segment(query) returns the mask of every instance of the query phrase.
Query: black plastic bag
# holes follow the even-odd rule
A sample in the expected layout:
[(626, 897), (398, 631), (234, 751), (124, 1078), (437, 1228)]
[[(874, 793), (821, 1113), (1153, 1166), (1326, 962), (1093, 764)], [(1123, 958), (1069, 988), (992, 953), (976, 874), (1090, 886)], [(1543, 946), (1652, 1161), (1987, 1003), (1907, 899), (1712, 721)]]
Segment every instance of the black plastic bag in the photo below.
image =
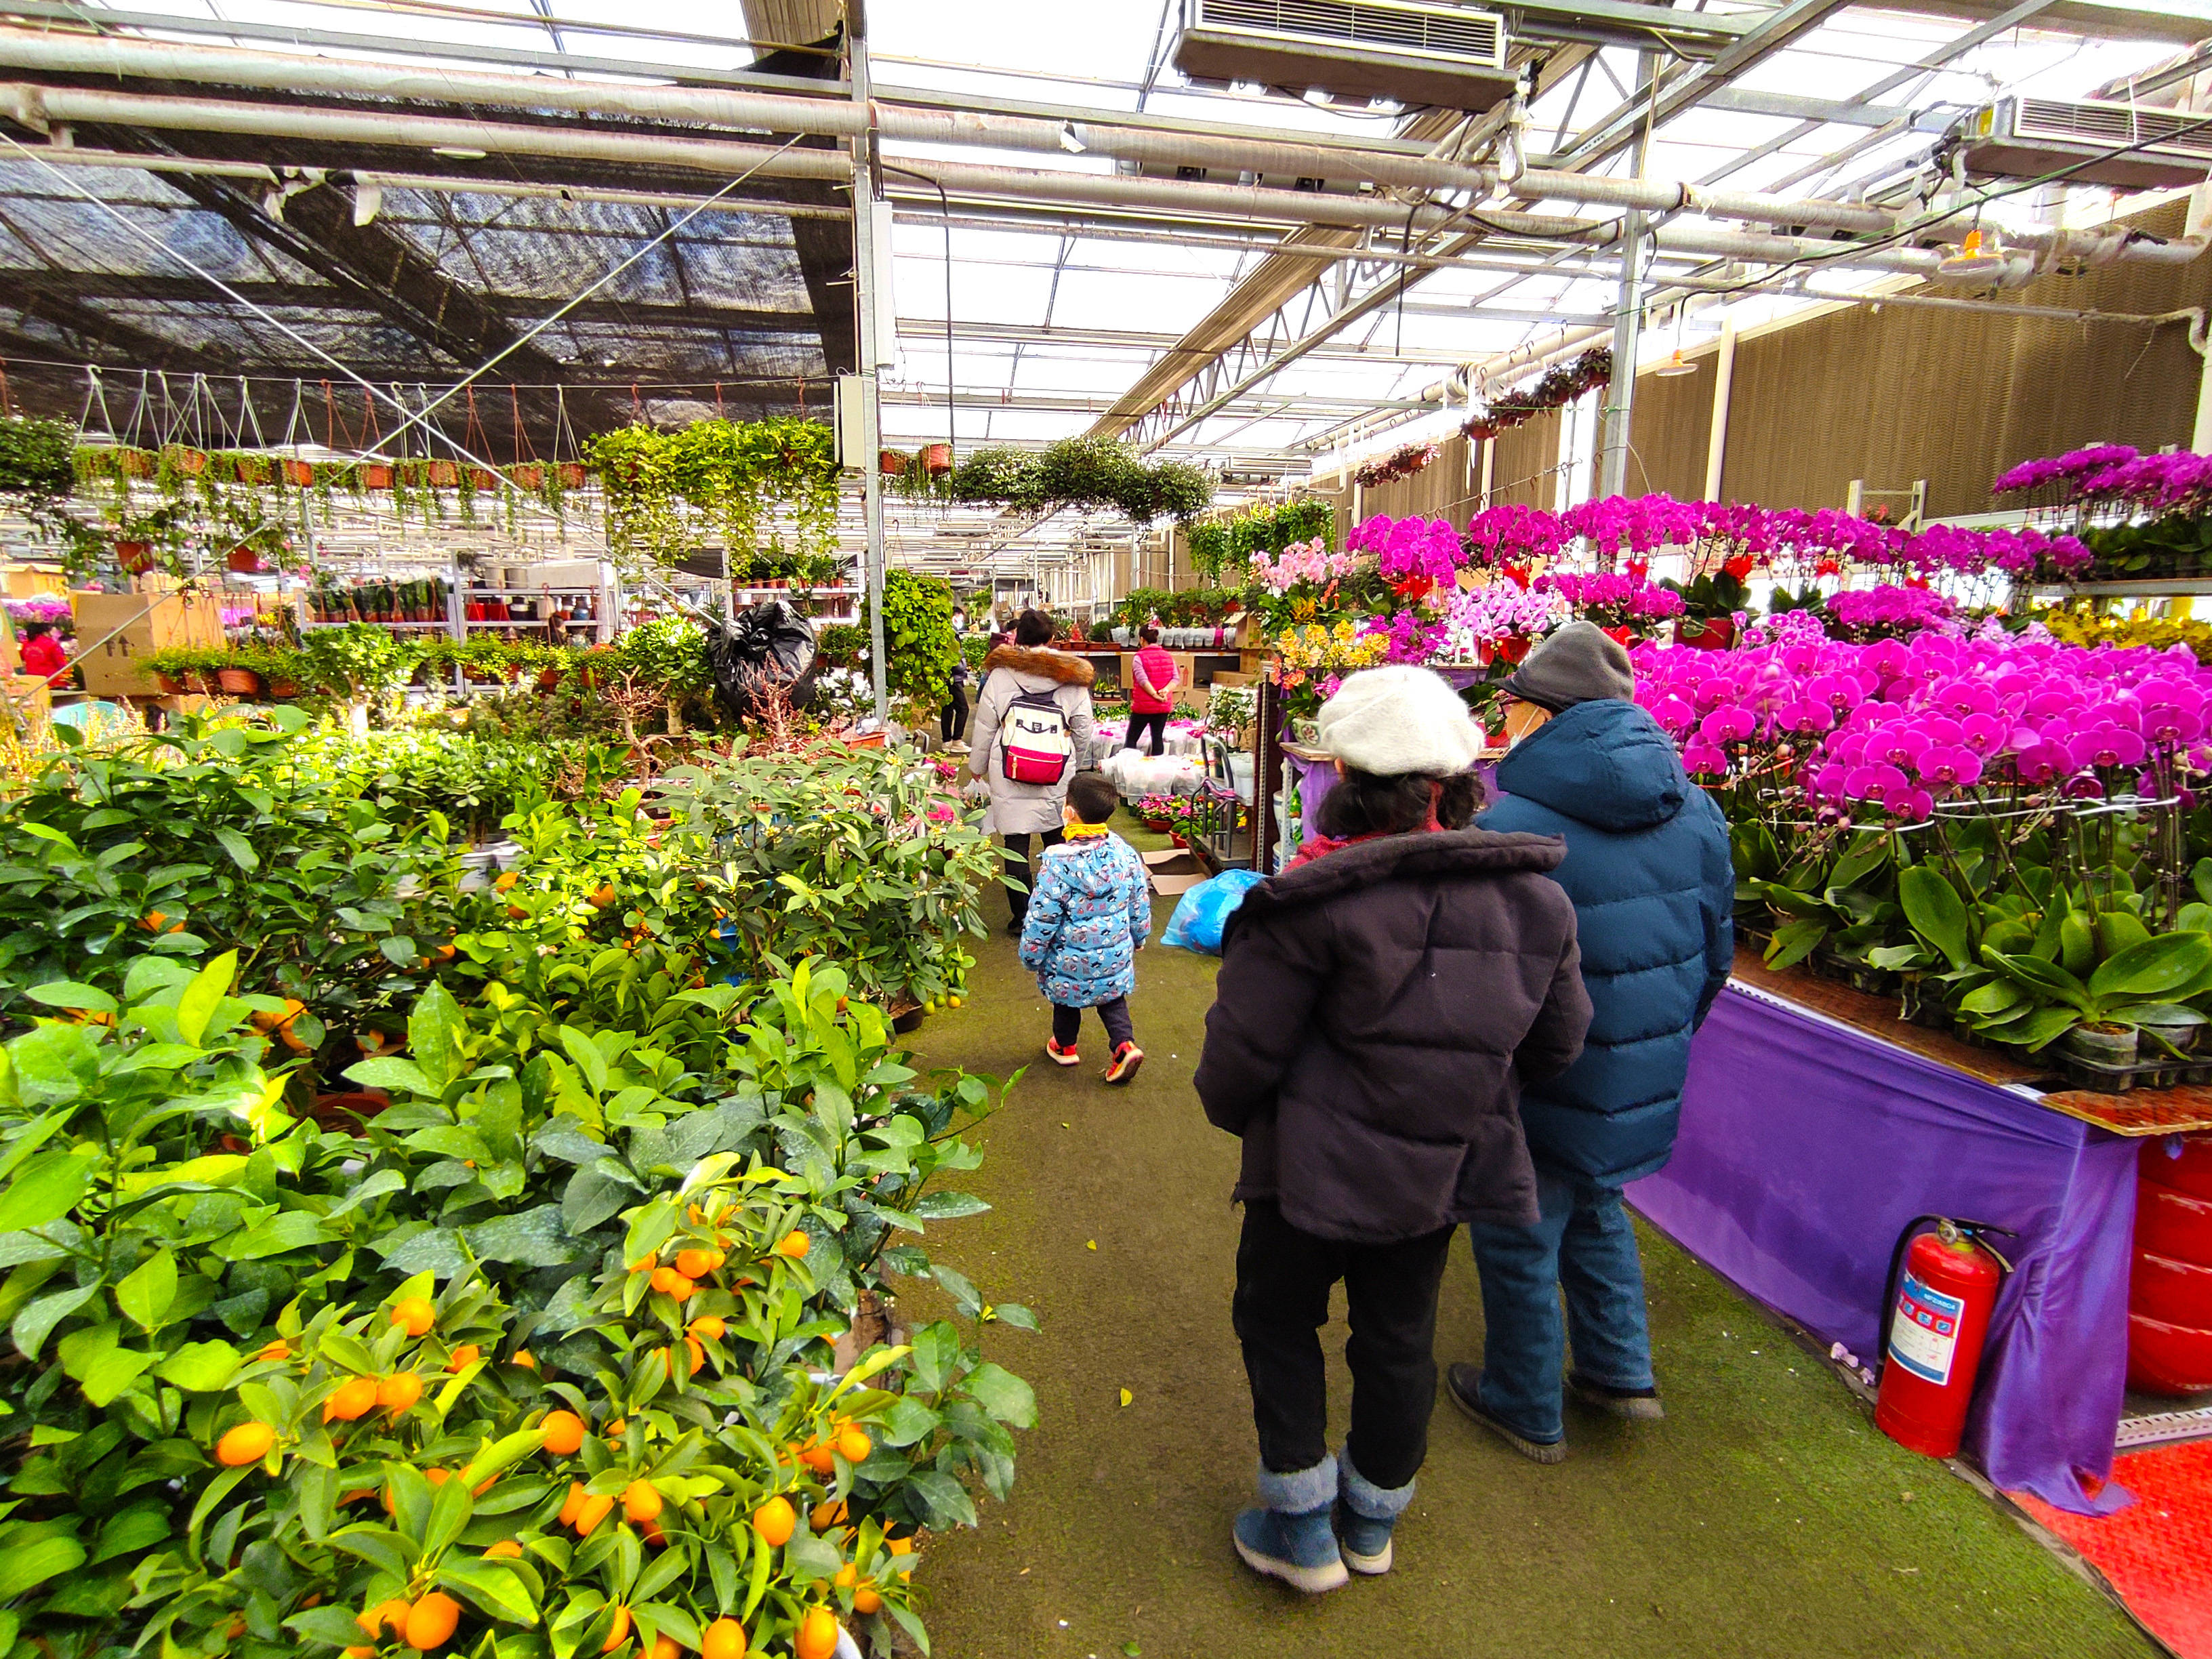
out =
[(811, 622), (783, 601), (770, 599), (751, 605), (728, 623), (712, 623), (707, 632), (707, 652), (720, 700), (736, 720), (748, 720), (757, 714), (763, 693), (770, 688), (783, 687), (793, 708), (803, 711), (811, 705), (817, 670), (817, 639)]

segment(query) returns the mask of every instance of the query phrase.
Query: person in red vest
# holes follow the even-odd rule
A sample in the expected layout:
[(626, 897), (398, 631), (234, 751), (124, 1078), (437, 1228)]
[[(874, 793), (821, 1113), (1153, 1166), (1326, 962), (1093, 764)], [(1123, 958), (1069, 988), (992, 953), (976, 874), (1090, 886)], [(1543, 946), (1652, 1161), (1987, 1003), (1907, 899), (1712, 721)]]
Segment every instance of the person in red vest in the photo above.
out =
[(1133, 659), (1132, 711), (1123, 749), (1135, 749), (1141, 733), (1148, 726), (1151, 732), (1150, 755), (1156, 758), (1164, 752), (1164, 726), (1173, 706), (1172, 695), (1180, 678), (1173, 657), (1159, 645), (1159, 629), (1148, 624), (1140, 631), (1140, 647)]
[(21, 624), (21, 653), (24, 674), (45, 677), (51, 687), (59, 688), (66, 684), (70, 672), (67, 656), (59, 641), (53, 635), (51, 623), (27, 623)]

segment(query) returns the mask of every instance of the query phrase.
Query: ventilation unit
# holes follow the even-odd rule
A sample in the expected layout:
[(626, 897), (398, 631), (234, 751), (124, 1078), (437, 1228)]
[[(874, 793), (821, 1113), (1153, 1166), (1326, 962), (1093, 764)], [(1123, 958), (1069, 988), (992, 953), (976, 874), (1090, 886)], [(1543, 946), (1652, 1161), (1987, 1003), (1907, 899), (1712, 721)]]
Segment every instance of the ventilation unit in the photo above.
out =
[(1506, 69), (1508, 38), (1503, 15), (1449, 3), (1418, 3), (1413, 0), (1184, 0), (1182, 27), (1175, 48), (1175, 65), (1193, 80), (1208, 83), (1250, 82), (1300, 93), (1316, 89), (1337, 97), (1485, 111), (1513, 93), (1516, 76)]
[(1977, 112), (1966, 124), (1961, 144), (1969, 172), (1990, 176), (2035, 179), (2065, 171), (2066, 180), (2126, 189), (2172, 188), (2203, 182), (2212, 171), (2212, 117), (2165, 108), (2146, 107), (2118, 100), (2020, 98), (2002, 100)]

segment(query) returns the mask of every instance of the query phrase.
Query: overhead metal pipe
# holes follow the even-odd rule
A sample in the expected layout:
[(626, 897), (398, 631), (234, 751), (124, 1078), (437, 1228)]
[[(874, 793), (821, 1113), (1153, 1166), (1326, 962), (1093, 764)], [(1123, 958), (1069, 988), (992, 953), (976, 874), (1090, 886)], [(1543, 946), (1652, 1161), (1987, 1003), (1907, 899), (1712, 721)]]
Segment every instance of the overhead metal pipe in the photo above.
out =
[[(1201, 167), (1270, 177), (1316, 178), (1488, 198), (1509, 183), (1516, 197), (1642, 211), (1874, 234), (1931, 234), (1979, 210), (1986, 195), (1966, 191), (1936, 215), (1904, 215), (1857, 203), (1711, 190), (1687, 182), (1607, 178), (1552, 169), (1501, 168), (1328, 139), (1298, 142), (1117, 125), (1115, 112), (1100, 111), (1084, 121), (947, 110), (887, 101), (447, 70), (0, 27), (0, 67), (298, 92), (681, 122), (759, 132), (799, 132), (849, 140), (871, 129), (889, 141), (1059, 154), (1070, 149), (1138, 167)], [(2169, 243), (2130, 241), (2118, 234), (2030, 229), (2007, 233), (2009, 240), (2072, 257), (2185, 261), (2203, 250), (2201, 234)], [(1340, 203), (1326, 222), (1366, 223)], [(1365, 204), (1402, 222), (1404, 204)]]

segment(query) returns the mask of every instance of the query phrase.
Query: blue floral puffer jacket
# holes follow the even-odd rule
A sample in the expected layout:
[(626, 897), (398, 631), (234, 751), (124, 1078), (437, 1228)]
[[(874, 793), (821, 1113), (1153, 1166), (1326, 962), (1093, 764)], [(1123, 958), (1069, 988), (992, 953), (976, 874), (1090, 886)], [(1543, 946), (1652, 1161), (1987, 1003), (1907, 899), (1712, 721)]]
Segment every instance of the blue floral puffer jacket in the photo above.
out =
[(1131, 845), (1111, 834), (1076, 839), (1043, 851), (1021, 939), (1020, 961), (1036, 974), (1041, 992), (1049, 1001), (1062, 1006), (1092, 1007), (1134, 992), (1134, 955), (1149, 936), (1152, 915), (1148, 875), (1141, 859)]

